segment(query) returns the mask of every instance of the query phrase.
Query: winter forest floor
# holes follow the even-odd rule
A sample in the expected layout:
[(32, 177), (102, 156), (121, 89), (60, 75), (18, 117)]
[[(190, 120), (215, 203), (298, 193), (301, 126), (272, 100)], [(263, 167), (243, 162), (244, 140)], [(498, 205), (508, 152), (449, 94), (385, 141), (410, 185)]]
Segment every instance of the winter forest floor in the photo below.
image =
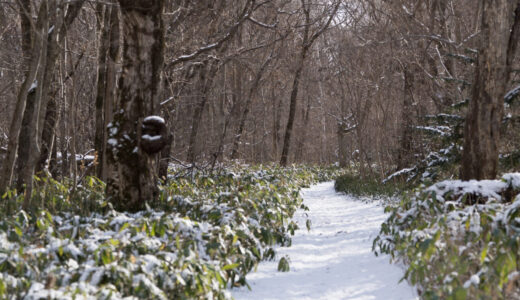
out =
[[(399, 266), (390, 264), (388, 255), (376, 257), (372, 251), (372, 242), (379, 232), (381, 224), (387, 217), (383, 211), (383, 207), (376, 202), (367, 203), (353, 197), (340, 194), (335, 191), (333, 182), (325, 182), (302, 191), (305, 205), (310, 209), (306, 212), (299, 210), (295, 215), (295, 220), (301, 229), (297, 231), (293, 238), (291, 247), (277, 248), (278, 257), (288, 256), (290, 261), (290, 272), (277, 272), (278, 261), (260, 263), (257, 271), (246, 276), (253, 291), (249, 291), (246, 287), (232, 290), (234, 299), (405, 299), (419, 299), (413, 289), (406, 281), (398, 283), (405, 271)], [(311, 230), (307, 231), (306, 226), (307, 214), (312, 223)]]

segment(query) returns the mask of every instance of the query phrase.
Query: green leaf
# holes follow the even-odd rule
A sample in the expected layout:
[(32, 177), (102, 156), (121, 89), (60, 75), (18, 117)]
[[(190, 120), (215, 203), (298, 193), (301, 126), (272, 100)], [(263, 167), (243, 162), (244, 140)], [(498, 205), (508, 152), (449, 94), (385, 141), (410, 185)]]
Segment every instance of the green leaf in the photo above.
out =
[(119, 240), (111, 239), (109, 241), (111, 245), (116, 246), (117, 246), (121, 243), (120, 242)]
[(488, 251), (488, 249), (489, 245), (486, 245), (482, 251), (480, 257), (480, 263), (481, 265), (484, 261), (487, 255)]
[(225, 271), (233, 269), (239, 266), (241, 264), (237, 263), (233, 263), (235, 264), (229, 264), (224, 266), (222, 269)]
[(22, 237), (23, 233), (20, 227), (19, 227), (15, 225), (14, 228), (14, 229), (16, 233), (19, 237)]
[(288, 256), (285, 256), (280, 259), (278, 266), (278, 271), (282, 272), (286, 272), (290, 271), (289, 260), (288, 261)]
[(123, 230), (124, 230), (130, 226), (130, 224), (128, 223), (124, 223), (121, 227), (119, 231), (120, 234)]

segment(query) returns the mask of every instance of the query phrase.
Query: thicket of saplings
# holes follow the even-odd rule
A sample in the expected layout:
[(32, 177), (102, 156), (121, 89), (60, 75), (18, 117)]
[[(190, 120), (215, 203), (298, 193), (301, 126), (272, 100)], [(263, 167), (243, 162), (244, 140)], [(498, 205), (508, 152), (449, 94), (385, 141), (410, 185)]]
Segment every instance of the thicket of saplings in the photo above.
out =
[(160, 197), (156, 203), (149, 203), (147, 210), (132, 214), (113, 210), (104, 197), (105, 184), (93, 177), (86, 177), (78, 187), (72, 188), (72, 182), (59, 182), (49, 178), (39, 178), (32, 199), (34, 211), (24, 211), (20, 209), (23, 196), (11, 191), (3, 195), (0, 223), (0, 299), (37, 299), (82, 297), (100, 299), (117, 299), (132, 296), (142, 299), (230, 299), (228, 287), (246, 285), (245, 275), (254, 270), (260, 261), (279, 259), (279, 269), (286, 272), (289, 268), (288, 259), (276, 257), (273, 245), (291, 245), (291, 236), (299, 226), (290, 219), (298, 208), (305, 208), (299, 195), (300, 189), (315, 182), (334, 179), (340, 172), (337, 168), (301, 167), (282, 168), (269, 166), (234, 166), (211, 172), (174, 170), (168, 183), (160, 186)]

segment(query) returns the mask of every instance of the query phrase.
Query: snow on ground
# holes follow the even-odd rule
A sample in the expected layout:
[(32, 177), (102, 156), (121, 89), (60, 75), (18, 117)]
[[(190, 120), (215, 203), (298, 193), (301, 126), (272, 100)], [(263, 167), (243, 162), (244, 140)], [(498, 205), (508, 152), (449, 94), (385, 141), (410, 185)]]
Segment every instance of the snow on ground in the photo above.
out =
[(252, 290), (246, 288), (234, 289), (232, 293), (235, 299), (330, 299), (354, 299), (358, 300), (381, 299), (395, 300), (402, 299), (419, 299), (413, 289), (406, 281), (397, 284), (405, 272), (398, 266), (390, 264), (388, 256), (375, 256), (371, 250), (373, 240), (378, 233), (382, 222), (386, 219), (383, 208), (376, 203), (365, 203), (351, 196), (346, 196), (335, 192), (333, 182), (327, 182), (303, 190), (304, 203), (311, 210), (307, 212), (312, 222), (311, 232), (307, 231), (305, 224), (307, 219), (304, 211), (298, 211), (295, 216), (300, 228), (296, 233), (291, 247), (277, 249), (278, 258), (289, 254), (290, 260), (290, 272), (277, 272), (278, 260), (273, 262), (264, 262), (259, 265), (257, 272), (249, 274), (247, 278)]

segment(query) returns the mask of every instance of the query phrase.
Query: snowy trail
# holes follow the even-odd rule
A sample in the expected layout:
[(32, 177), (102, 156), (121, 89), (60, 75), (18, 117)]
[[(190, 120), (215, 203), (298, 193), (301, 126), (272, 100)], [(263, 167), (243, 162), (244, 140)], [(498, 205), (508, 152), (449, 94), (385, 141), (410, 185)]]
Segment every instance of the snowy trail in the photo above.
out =
[(235, 299), (354, 299), (360, 300), (377, 299), (391, 300), (403, 299), (418, 299), (413, 287), (404, 282), (397, 284), (405, 272), (398, 266), (389, 264), (389, 256), (375, 256), (371, 250), (373, 240), (378, 233), (382, 222), (386, 219), (383, 208), (375, 203), (364, 203), (349, 196), (342, 195), (335, 192), (333, 182), (327, 182), (303, 190), (304, 202), (309, 208), (308, 214), (312, 222), (311, 232), (307, 231), (305, 224), (306, 218), (301, 210), (296, 213), (295, 218), (300, 228), (295, 235), (291, 248), (277, 248), (278, 258), (288, 254), (290, 258), (290, 271), (285, 273), (277, 271), (278, 259), (274, 262), (264, 262), (259, 265), (257, 272), (248, 275), (248, 281), (252, 289), (243, 288), (231, 290)]

